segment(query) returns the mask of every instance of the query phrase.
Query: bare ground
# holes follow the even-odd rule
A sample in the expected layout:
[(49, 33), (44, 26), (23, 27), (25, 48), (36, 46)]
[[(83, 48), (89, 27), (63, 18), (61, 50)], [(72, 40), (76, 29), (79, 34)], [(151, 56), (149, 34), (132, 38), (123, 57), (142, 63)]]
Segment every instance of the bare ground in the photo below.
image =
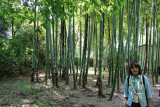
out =
[[(112, 101), (108, 101), (110, 93), (111, 93), (111, 87), (107, 87), (107, 76), (104, 72), (103, 77), (104, 75), (103, 82), (103, 93), (106, 97), (104, 98), (98, 97), (98, 88), (94, 85), (96, 85), (96, 80), (97, 76), (93, 75), (93, 71), (90, 71), (90, 75), (88, 77), (88, 83), (86, 87), (86, 89), (83, 89), (81, 85), (77, 85), (77, 90), (73, 90), (73, 80), (71, 75), (70, 78), (70, 82), (68, 86), (65, 85), (65, 81), (59, 79), (59, 88), (53, 87), (55, 88), (53, 88), (50, 80), (49, 79), (47, 85), (44, 84), (44, 74), (40, 74), (39, 77), (40, 82), (38, 83), (31, 83), (30, 81), (30, 77), (26, 77), (10, 78), (2, 79), (0, 82), (0, 107), (9, 107), (7, 106), (14, 107), (65, 107), (124, 107), (123, 102), (123, 83), (120, 84), (120, 91), (118, 94), (116, 89), (115, 93), (113, 98)], [(159, 96), (160, 84), (155, 84), (154, 88), (151, 83), (151, 77), (148, 77), (150, 83), (152, 88), (153, 103), (153, 107), (160, 107), (160, 98)]]

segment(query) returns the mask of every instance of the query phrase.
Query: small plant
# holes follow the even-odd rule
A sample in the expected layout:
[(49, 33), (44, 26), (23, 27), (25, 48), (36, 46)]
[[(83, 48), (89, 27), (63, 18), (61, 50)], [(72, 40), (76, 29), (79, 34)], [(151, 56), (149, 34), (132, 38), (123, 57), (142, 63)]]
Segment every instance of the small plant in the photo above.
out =
[(21, 81), (23, 82), (18, 82), (20, 92), (22, 93), (28, 88), (25, 82)]

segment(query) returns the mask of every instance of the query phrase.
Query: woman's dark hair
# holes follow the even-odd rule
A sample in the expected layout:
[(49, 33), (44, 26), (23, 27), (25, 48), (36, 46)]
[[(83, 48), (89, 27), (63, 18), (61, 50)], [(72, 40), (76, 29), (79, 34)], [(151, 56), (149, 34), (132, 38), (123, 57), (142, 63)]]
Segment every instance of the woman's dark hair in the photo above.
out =
[(139, 70), (138, 74), (142, 74), (140, 65), (136, 62), (134, 61), (133, 63), (132, 61), (129, 67), (129, 75), (132, 75), (133, 74), (131, 70), (134, 66), (139, 68)]

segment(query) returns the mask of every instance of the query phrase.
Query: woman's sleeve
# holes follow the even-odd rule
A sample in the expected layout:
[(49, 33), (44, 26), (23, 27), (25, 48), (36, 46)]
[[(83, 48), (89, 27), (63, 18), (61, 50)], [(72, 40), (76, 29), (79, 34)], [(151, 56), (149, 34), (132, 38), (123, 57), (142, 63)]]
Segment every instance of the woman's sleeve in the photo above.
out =
[(128, 97), (128, 80), (127, 82), (128, 78), (129, 77), (127, 77), (124, 84), (124, 97)]
[(151, 89), (150, 84), (147, 77), (145, 76), (144, 75), (145, 81), (145, 91), (146, 89), (147, 98), (152, 98), (152, 93)]

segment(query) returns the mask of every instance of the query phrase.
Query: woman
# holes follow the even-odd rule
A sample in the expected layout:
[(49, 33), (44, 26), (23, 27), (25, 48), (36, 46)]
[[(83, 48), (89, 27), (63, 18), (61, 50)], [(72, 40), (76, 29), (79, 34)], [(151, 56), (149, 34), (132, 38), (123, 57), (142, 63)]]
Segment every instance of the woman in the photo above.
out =
[(129, 67), (129, 70), (130, 76), (127, 77), (125, 81), (124, 88), (124, 104), (129, 107), (152, 107), (152, 97), (151, 88), (148, 81), (147, 77), (141, 73), (141, 69), (140, 65), (136, 62), (132, 62)]

